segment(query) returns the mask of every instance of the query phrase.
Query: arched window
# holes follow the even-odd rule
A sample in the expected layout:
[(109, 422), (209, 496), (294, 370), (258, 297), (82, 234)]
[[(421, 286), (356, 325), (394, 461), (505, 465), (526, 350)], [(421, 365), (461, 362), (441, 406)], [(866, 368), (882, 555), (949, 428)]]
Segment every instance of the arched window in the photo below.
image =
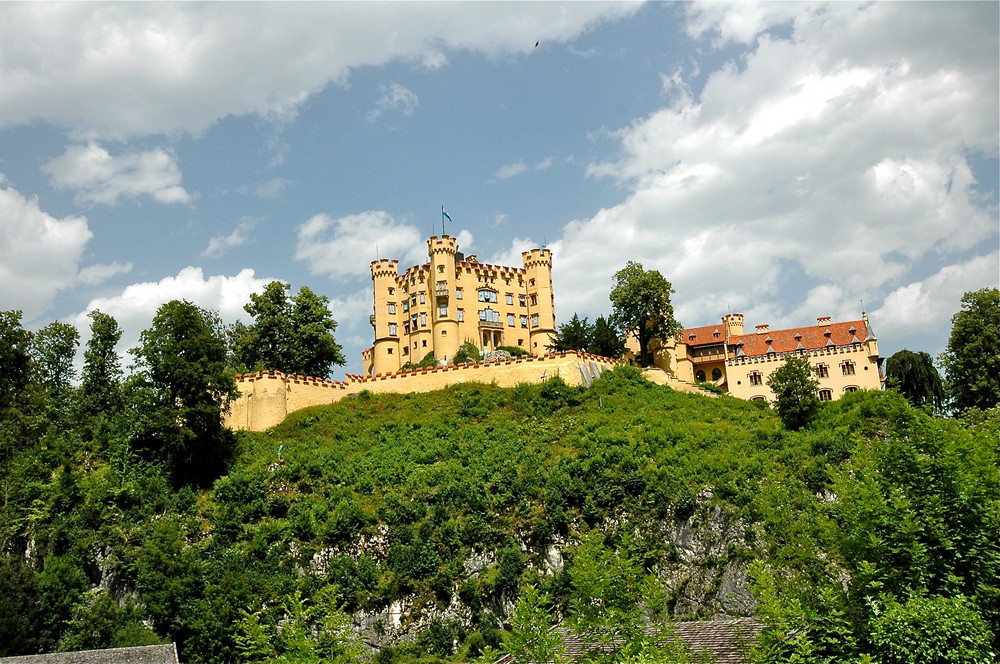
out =
[(703, 382), (706, 380), (706, 375), (704, 371), (702, 370), (697, 370), (695, 374), (696, 381)]
[(478, 301), (483, 302), (497, 303), (497, 292), (490, 289), (480, 289), (478, 292)]
[(712, 371), (712, 380), (715, 381), (720, 380), (722, 377), (722, 373), (721, 369), (715, 367)]
[(820, 401), (828, 401), (832, 400), (832, 391), (828, 389), (823, 389), (819, 391), (819, 397)]

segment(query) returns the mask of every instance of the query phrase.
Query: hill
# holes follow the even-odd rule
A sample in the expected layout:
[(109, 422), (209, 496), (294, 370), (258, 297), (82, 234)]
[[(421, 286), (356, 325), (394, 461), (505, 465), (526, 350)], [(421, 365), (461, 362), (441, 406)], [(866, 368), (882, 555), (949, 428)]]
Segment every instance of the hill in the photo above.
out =
[[(586, 390), (555, 381), (506, 389), (472, 383), (421, 395), (359, 395), (330, 406), (304, 409), (265, 433), (241, 433), (228, 472), (206, 488), (171, 487), (169, 472), (129, 447), (121, 426), (70, 435), (53, 427), (23, 449), (7, 450), (0, 541), (0, 654), (177, 641), (183, 662), (289, 661), (344, 661), (367, 650), (379, 662), (469, 661), (500, 647), (519, 598), (529, 594), (552, 617), (574, 621), (588, 602), (610, 609), (616, 596), (639, 600), (646, 580), (655, 579), (665, 611), (677, 619), (757, 615), (770, 625), (755, 655), (763, 661), (785, 661), (793, 648), (805, 654), (798, 661), (851, 661), (868, 651), (887, 663), (902, 625), (916, 624), (949, 635), (996, 650), (1000, 620), (1000, 497), (996, 409), (974, 421), (945, 420), (914, 409), (895, 393), (856, 393), (826, 405), (811, 427), (790, 433), (770, 410), (749, 402), (679, 393), (647, 382), (625, 366), (607, 373)], [(928, 603), (947, 624), (913, 622)], [(595, 568), (610, 569), (623, 585), (602, 587)], [(352, 626), (368, 645), (355, 651)]]

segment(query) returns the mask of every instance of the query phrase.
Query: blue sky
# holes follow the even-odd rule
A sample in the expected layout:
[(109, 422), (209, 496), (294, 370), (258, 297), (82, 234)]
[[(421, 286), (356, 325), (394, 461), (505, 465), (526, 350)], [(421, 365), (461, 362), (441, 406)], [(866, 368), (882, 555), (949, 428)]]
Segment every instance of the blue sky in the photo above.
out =
[(182, 297), (236, 321), (249, 295), (275, 278), (328, 295), (348, 361), (344, 371), (360, 372), (360, 351), (371, 343), (369, 261), (379, 254), (410, 264), (421, 261), (426, 235), (441, 232), (441, 204), (455, 219), (445, 230), (486, 261), (518, 264), (520, 250), (544, 243), (554, 251), (558, 319), (608, 314), (612, 274), (631, 259), (661, 271), (674, 285), (677, 316), (688, 326), (711, 324), (729, 310), (746, 313), (748, 325), (798, 326), (823, 315), (855, 319), (863, 299), (886, 356), (901, 348), (940, 352), (963, 292), (998, 284), (999, 33), (997, 3), (413, 3), (0, 4), (0, 309), (20, 309), (32, 330), (54, 320), (75, 322), (86, 339), (87, 311), (98, 308), (115, 316), (126, 330), (122, 351), (133, 345), (161, 302)]

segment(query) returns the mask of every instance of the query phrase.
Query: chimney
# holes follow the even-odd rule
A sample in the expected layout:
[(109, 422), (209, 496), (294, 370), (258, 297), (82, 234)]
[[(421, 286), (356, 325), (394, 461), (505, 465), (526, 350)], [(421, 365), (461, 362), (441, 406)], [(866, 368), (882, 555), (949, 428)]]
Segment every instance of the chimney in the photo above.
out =
[(769, 332), (769, 324), (765, 323), (766, 324), (760, 324), (755, 326), (756, 334), (765, 334)]
[(817, 326), (826, 326), (830, 325), (831, 321), (831, 316), (821, 316), (817, 318)]

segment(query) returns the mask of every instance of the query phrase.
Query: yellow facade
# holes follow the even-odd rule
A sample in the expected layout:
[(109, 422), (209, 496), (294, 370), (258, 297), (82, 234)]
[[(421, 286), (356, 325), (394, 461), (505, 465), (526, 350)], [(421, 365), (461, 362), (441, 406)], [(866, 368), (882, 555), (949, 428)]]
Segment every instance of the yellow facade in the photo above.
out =
[(374, 311), (370, 318), (375, 338), (373, 347), (365, 350), (362, 357), (365, 374), (374, 375), (395, 372), (408, 362), (418, 364), (431, 352), (438, 363), (446, 364), (452, 360), (462, 343), (471, 340), (484, 354), (505, 345), (521, 348), (534, 356), (545, 355), (556, 331), (552, 281), (551, 277), (552, 255), (549, 249), (534, 249), (522, 253), (523, 266), (513, 267), (480, 263), (475, 255), (465, 256), (460, 252), (455, 237), (444, 235), (428, 238), (428, 262), (399, 272), (398, 260), (381, 259), (371, 263), (374, 292)]
[(747, 334), (744, 328), (744, 315), (736, 313), (723, 316), (721, 324), (681, 330), (677, 338), (655, 348), (654, 355), (657, 365), (684, 381), (713, 383), (737, 398), (773, 401), (775, 396), (766, 384), (771, 373), (782, 365), (789, 355), (808, 359), (819, 384), (818, 395), (822, 401), (838, 399), (845, 393), (861, 389), (881, 389), (884, 379), (877, 341), (865, 314), (858, 320), (834, 323), (828, 316), (818, 317), (814, 326), (774, 330), (765, 324), (757, 325), (753, 333)]

